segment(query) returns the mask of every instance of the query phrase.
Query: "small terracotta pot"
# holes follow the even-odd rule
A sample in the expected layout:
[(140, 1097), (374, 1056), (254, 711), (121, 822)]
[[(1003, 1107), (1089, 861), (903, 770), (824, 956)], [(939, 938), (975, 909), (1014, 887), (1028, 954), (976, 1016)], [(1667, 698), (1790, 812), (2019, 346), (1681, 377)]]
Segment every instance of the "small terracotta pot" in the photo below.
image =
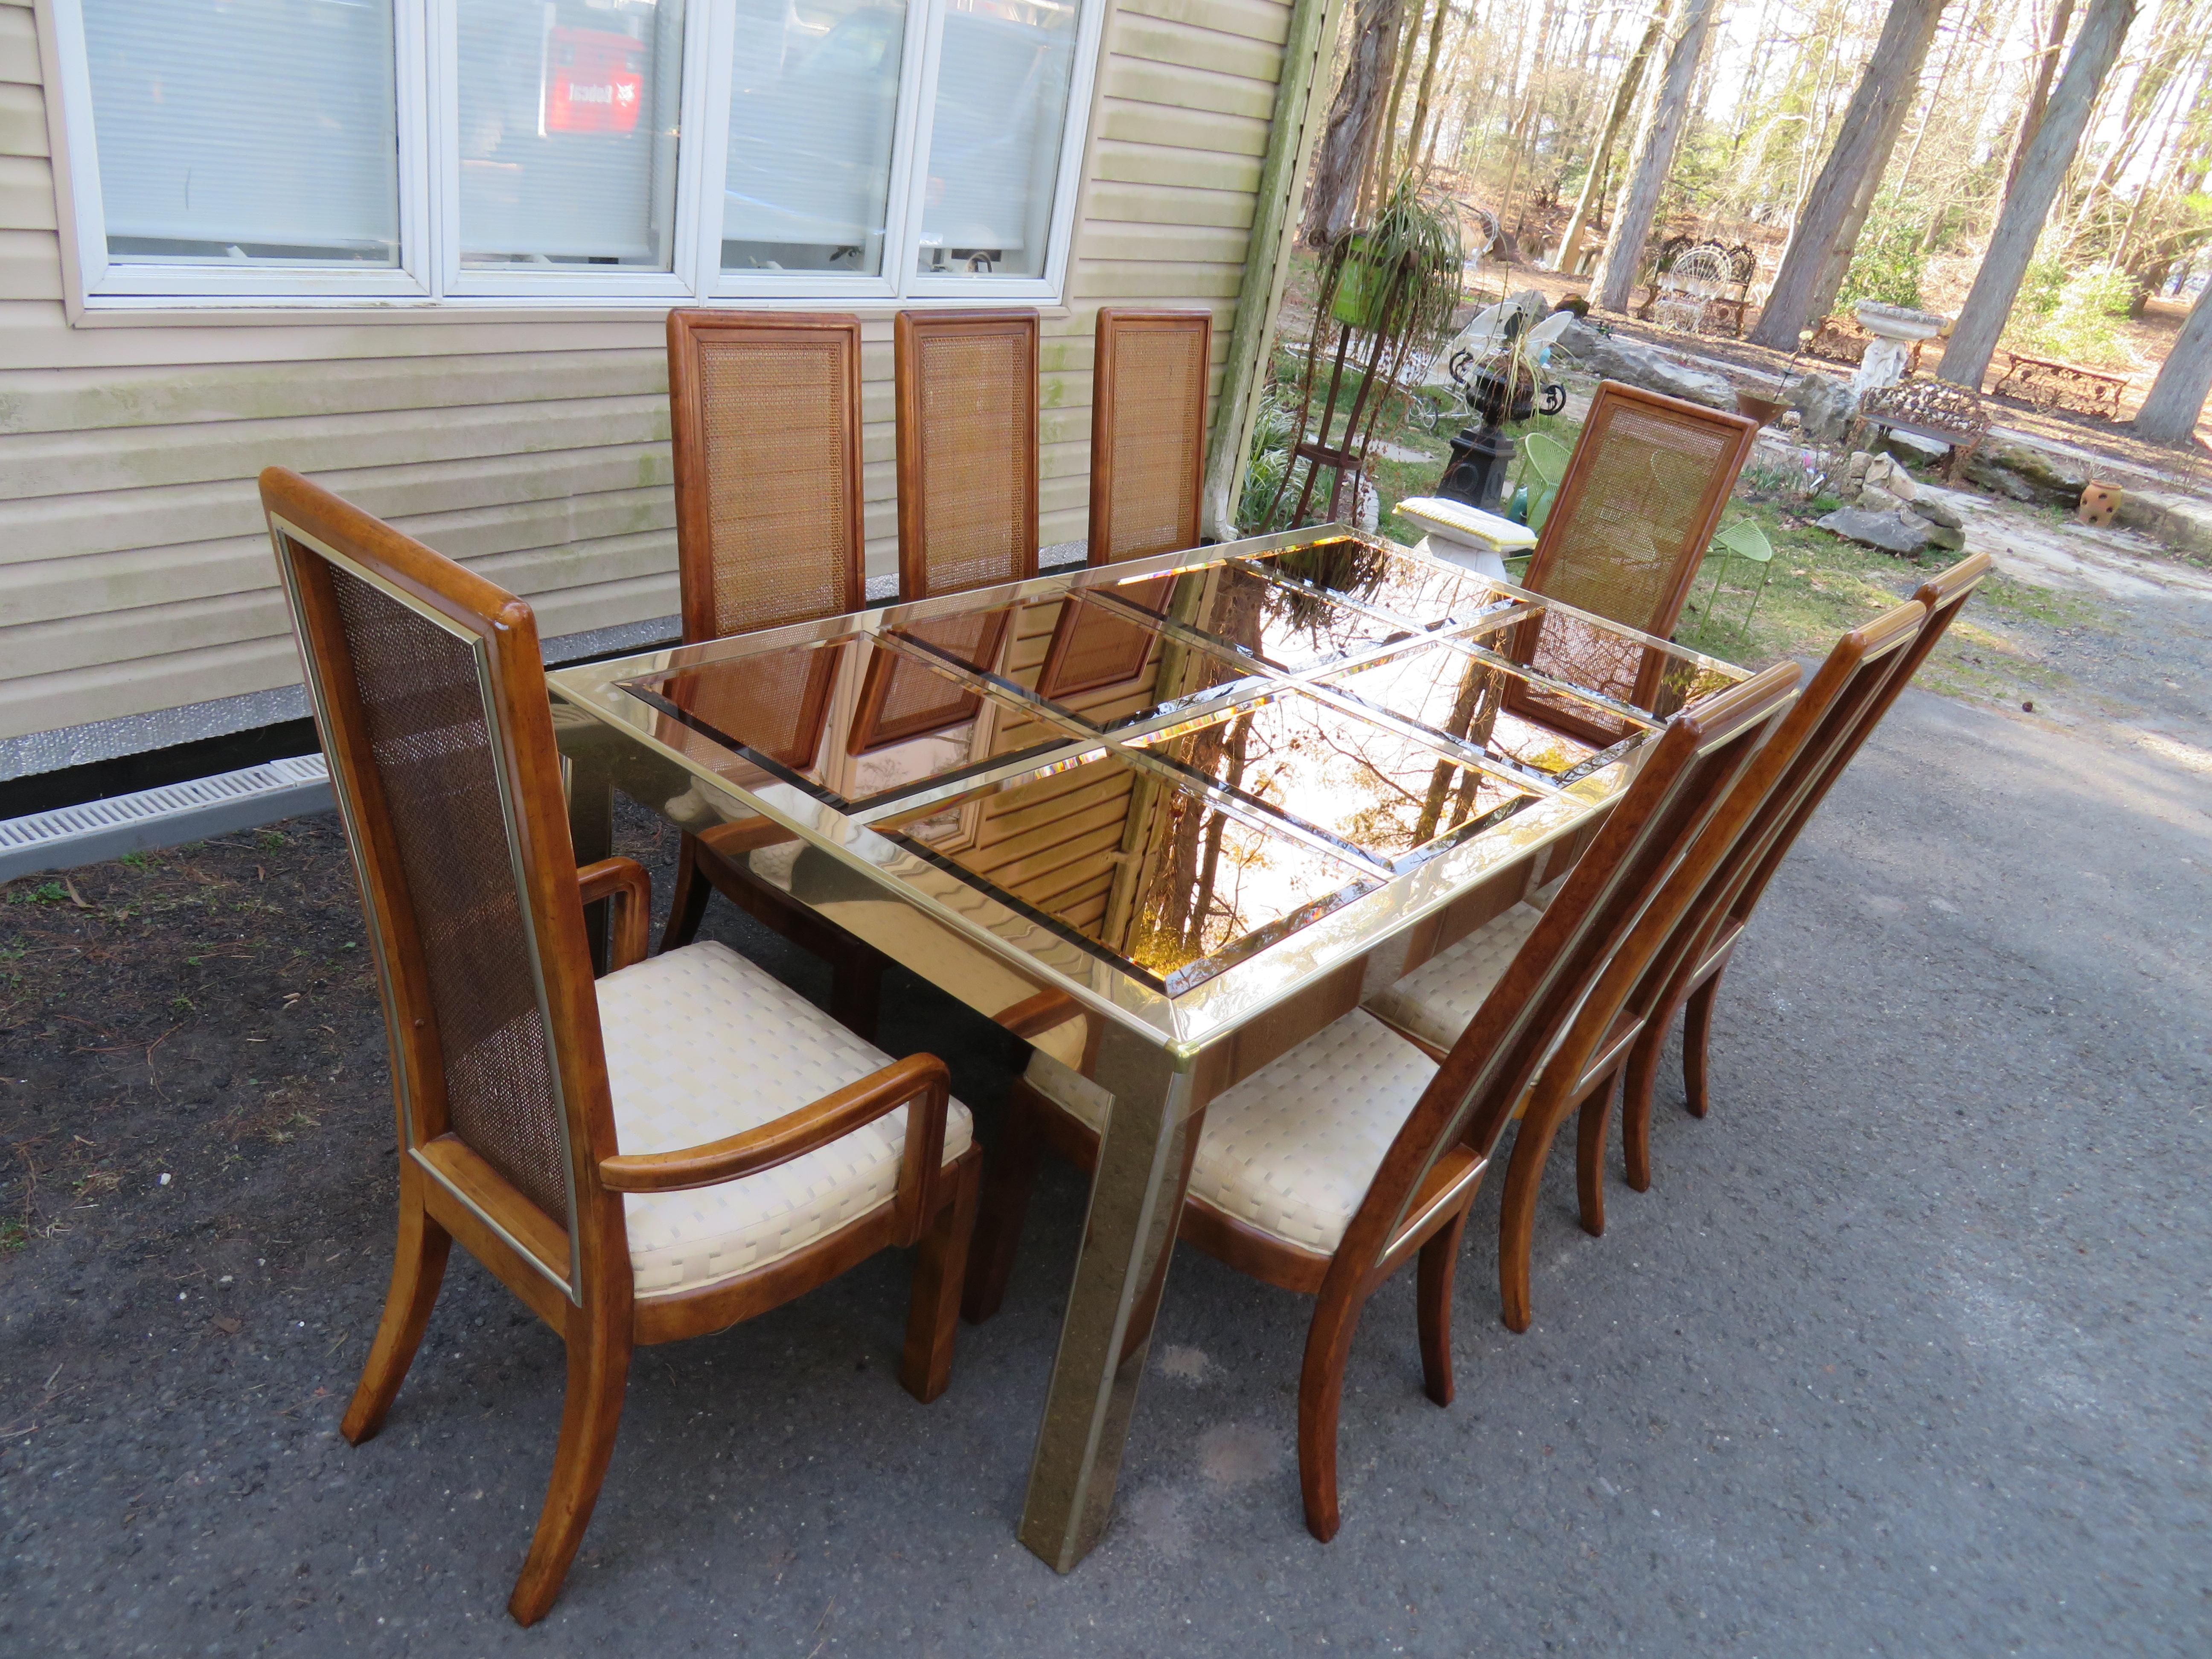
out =
[(2093, 481), (2086, 484), (2076, 510), (2077, 521), (2088, 526), (2105, 526), (2114, 520), (2124, 491), (2118, 484)]

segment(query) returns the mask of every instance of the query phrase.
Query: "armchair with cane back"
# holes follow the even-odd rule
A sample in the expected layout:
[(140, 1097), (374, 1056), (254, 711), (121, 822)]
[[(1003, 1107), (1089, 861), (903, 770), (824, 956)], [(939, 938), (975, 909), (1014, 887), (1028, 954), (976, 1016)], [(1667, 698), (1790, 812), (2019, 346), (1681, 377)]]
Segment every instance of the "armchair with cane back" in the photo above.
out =
[[(864, 603), (860, 323), (848, 316), (672, 308), (667, 318), (667, 341), (683, 638), (691, 644), (860, 610)], [(694, 939), (711, 893), (718, 891), (756, 918), (833, 965), (832, 1012), (861, 1036), (873, 1035), (884, 959), (844, 931), (790, 900), (783, 886), (757, 873), (755, 860), (789, 859), (797, 845), (781, 827), (759, 820), (681, 834), (664, 951)], [(818, 684), (800, 703), (816, 717), (787, 734), (789, 750), (811, 752), (828, 699), (827, 661), (812, 665)], [(724, 694), (738, 699), (763, 693), (759, 685), (732, 683)]]
[[(1863, 674), (1838, 696), (1827, 723), (1808, 740), (1801, 756), (1689, 911), (1653, 967), (1658, 981), (1645, 988), (1651, 1015), (1626, 1062), (1623, 1094), (1623, 1139), (1628, 1183), (1638, 1191), (1648, 1190), (1650, 1179), (1649, 1138), (1654, 1085), (1664, 1042), (1674, 1014), (1686, 1007), (1682, 1053), (1686, 1110), (1702, 1118), (1708, 1108), (1708, 1056), (1714, 1002), (1723, 974), (1764, 892), (1820, 803), (1913, 678), (1993, 565), (1987, 553), (1975, 553), (1920, 586), (1911, 602), (1926, 617), (1879, 678)], [(1834, 657), (1820, 678), (1834, 672)]]
[[(341, 1431), (357, 1444), (379, 1432), (421, 1341), (455, 1239), (562, 1338), (568, 1352), (566, 1398), (549, 1491), (508, 1610), (525, 1625), (548, 1611), (576, 1551), (612, 1452), (633, 1346), (717, 1330), (780, 1305), (890, 1245), (918, 1246), (901, 1382), (924, 1401), (946, 1386), (979, 1162), (967, 1109), (950, 1097), (945, 1065), (927, 1054), (892, 1060), (718, 943), (644, 957), (650, 884), (642, 867), (620, 858), (575, 868), (533, 614), (523, 602), (295, 475), (273, 467), (261, 477), (263, 499), (360, 885), (388, 1027), (400, 1148), (398, 1235), (389, 1297)], [(593, 982), (582, 907), (612, 899), (615, 971)]]
[[(1602, 1158), (1613, 1086), (1630, 1055), (1663, 1030), (1668, 991), (1686, 948), (1706, 925), (1711, 894), (1727, 887), (1773, 820), (1788, 814), (1806, 786), (1890, 680), (1920, 633), (1928, 609), (1916, 598), (1842, 638), (1699, 833), (1609, 969), (1593, 1000), (1618, 1010), (1603, 1044), (1571, 1088), (1539, 1095), (1516, 1139), (1501, 1211), (1499, 1273), (1506, 1323), (1519, 1331), (1530, 1322), (1530, 1267), (1536, 1200), (1550, 1145), (1570, 1112), (1580, 1109), (1577, 1171), (1582, 1225), (1595, 1237), (1603, 1231)], [(1372, 1011), (1434, 1053), (1448, 1045), (1492, 990), (1513, 951), (1541, 920), (1534, 908), (1523, 903), (1369, 1000)]]
[[(1337, 1445), (1345, 1366), (1365, 1301), (1397, 1269), (1419, 1258), (1418, 1321), (1427, 1395), (1441, 1406), (1454, 1397), (1449, 1324), (1455, 1261), (1468, 1212), (1501, 1136), (1534, 1088), (1540, 1100), (1562, 1075), (1579, 1077), (1607, 1041), (1614, 1014), (1592, 992), (1647, 903), (1793, 692), (1798, 671), (1786, 663), (1698, 702), (1674, 717), (1644, 752), (1635, 777), (1486, 1002), (1438, 1058), (1358, 1007), (1299, 1042), (1293, 1026), (1254, 1040), (1277, 1056), (1206, 1101), (1194, 1116), (1180, 1237), (1243, 1273), (1316, 1298), (1305, 1346), (1299, 1397), (1298, 1462), (1308, 1528), (1325, 1542), (1338, 1531)], [(1110, 1107), (1097, 1090), (1071, 1068), (1035, 1066), (1013, 1092), (1005, 1137), (993, 1164), (965, 1304), (969, 1317), (988, 1317), (1003, 1297), (1039, 1139), (1087, 1167), (1095, 1164)], [(1428, 919), (1414, 951), (1433, 951), (1450, 943), (1457, 903)]]

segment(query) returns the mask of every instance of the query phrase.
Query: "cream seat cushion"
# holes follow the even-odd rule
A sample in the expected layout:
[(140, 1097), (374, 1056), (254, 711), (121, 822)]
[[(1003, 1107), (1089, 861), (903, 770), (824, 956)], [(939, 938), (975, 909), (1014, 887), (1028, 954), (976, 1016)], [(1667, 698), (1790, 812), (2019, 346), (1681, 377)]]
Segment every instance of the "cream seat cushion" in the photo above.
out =
[[(631, 965), (597, 982), (618, 1147), (625, 1155), (676, 1151), (767, 1124), (890, 1063), (890, 1056), (852, 1033), (758, 967), (718, 942), (699, 942)], [(892, 1199), (904, 1145), (907, 1110), (904, 1106), (826, 1146), (773, 1169), (719, 1185), (672, 1194), (625, 1195), (627, 1230), (638, 1296), (690, 1292), (772, 1264)], [(948, 1164), (971, 1144), (972, 1115), (957, 1099), (949, 1106), (944, 1150)]]
[(1367, 998), (1364, 1006), (1389, 1024), (1444, 1050), (1455, 1044), (1543, 916), (1544, 911), (1524, 901), (1508, 910), (1383, 990)]
[[(1326, 1255), (1334, 1254), (1389, 1146), (1437, 1068), (1422, 1052), (1364, 1011), (1354, 1010), (1210, 1102), (1188, 1190), (1191, 1197), (1291, 1244)], [(1103, 1129), (1103, 1096), (1088, 1087), (1054, 1092), (1054, 1097), (1094, 1129)]]

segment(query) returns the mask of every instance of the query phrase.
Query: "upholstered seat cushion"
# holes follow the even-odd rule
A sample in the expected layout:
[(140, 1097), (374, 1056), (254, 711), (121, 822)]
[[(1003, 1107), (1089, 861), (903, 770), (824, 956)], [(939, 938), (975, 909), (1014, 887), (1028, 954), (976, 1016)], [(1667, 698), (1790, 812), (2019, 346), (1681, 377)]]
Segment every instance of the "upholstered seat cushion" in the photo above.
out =
[[(640, 962), (597, 982), (618, 1147), (626, 1155), (679, 1150), (745, 1132), (799, 1109), (890, 1063), (891, 1059), (720, 942), (700, 942)], [(711, 1187), (671, 1194), (627, 1195), (627, 1226), (637, 1294), (648, 1297), (692, 1291), (771, 1264), (892, 1199), (904, 1145), (907, 1109), (902, 1107), (827, 1146), (769, 1170)], [(973, 1120), (957, 1099), (950, 1104), (944, 1150), (948, 1164), (970, 1145)]]
[[(1437, 1068), (1420, 1050), (1365, 1012), (1355, 1009), (1210, 1102), (1188, 1189), (1191, 1198), (1293, 1245), (1327, 1255), (1334, 1252), (1392, 1141)], [(1078, 1085), (1054, 1095), (1073, 1115), (1102, 1131), (1104, 1098), (1094, 1087)]]
[(1545, 914), (1528, 902), (1517, 904), (1382, 991), (1366, 998), (1365, 1006), (1386, 1022), (1440, 1049), (1448, 1049), (1456, 1042)]

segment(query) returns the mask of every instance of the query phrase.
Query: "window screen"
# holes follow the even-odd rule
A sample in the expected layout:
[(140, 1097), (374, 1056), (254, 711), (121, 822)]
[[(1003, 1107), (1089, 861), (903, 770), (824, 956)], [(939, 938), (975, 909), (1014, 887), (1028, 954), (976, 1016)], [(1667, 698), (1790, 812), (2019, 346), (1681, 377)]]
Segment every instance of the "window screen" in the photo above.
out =
[(738, 0), (722, 237), (722, 264), (726, 270), (803, 270), (881, 273), (907, 11), (905, 3), (844, 0), (805, 7), (789, 0)]
[(459, 128), (459, 231), (464, 265), (594, 265), (665, 271), (672, 268), (684, 0), (459, 0), (457, 82)]
[(83, 0), (83, 20), (109, 258), (120, 262), (266, 262), (395, 265), (398, 260), (398, 203), (392, 0)]
[(1078, 6), (1048, 0), (952, 0), (944, 17), (918, 264), (922, 271), (1042, 276), (1076, 43)]

